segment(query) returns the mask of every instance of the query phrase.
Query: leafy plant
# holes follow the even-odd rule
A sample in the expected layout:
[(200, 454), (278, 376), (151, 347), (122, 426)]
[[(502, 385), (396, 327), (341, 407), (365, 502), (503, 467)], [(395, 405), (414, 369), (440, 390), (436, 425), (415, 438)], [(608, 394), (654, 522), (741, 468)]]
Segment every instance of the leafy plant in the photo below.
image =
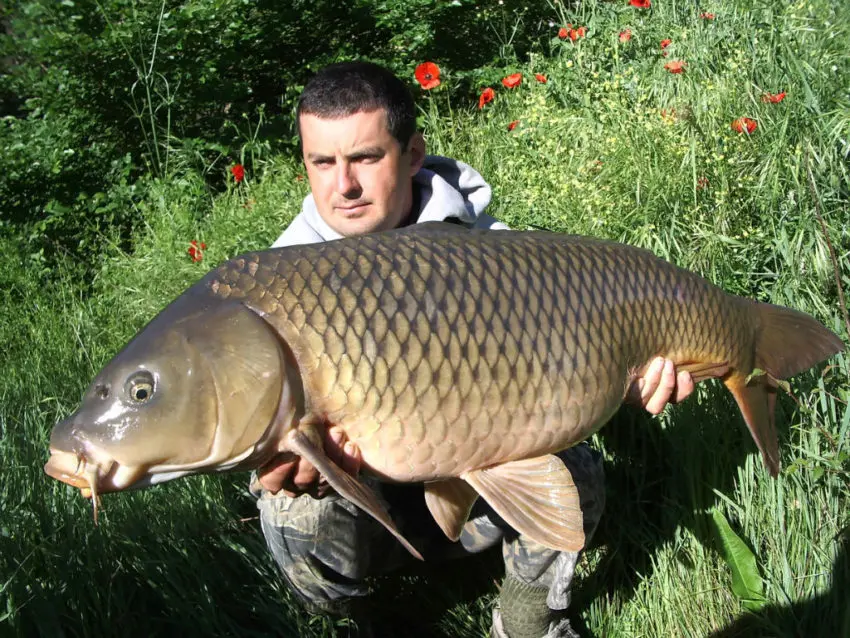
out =
[(722, 555), (731, 572), (732, 578), (732, 591), (741, 602), (745, 608), (751, 611), (758, 611), (767, 603), (764, 594), (764, 585), (759, 571), (756, 557), (743, 540), (733, 531), (726, 518), (719, 509), (713, 509), (712, 516)]

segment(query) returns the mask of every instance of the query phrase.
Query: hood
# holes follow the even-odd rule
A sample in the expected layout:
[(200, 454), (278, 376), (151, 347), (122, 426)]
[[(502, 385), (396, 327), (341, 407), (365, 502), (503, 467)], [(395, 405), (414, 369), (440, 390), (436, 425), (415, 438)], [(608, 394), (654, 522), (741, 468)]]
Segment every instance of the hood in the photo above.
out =
[[(412, 180), (419, 193), (419, 213), (416, 222), (443, 221), (450, 218), (456, 218), (466, 225), (487, 228), (509, 228), (482, 212), (491, 201), (492, 189), (477, 170), (462, 162), (441, 156), (427, 155), (422, 167)], [(315, 243), (343, 238), (319, 216), (312, 193), (304, 199), (301, 213), (297, 215), (279, 238), (272, 244), (273, 248), (291, 245)]]

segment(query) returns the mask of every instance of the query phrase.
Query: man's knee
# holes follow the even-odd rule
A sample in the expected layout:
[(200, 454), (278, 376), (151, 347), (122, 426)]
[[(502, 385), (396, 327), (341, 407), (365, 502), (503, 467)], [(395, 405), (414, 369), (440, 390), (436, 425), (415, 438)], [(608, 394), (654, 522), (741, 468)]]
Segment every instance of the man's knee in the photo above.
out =
[(291, 498), (282, 494), (274, 495), (263, 492), (257, 502), (262, 530), (268, 548), (288, 584), (304, 601), (326, 612), (346, 599), (365, 595), (368, 591), (364, 581), (368, 571), (370, 559), (369, 545), (364, 537), (368, 532), (364, 529), (362, 513), (350, 502), (336, 495), (317, 500), (306, 496)]
[(585, 443), (581, 443), (557, 454), (570, 472), (579, 494), (586, 542), (590, 541), (602, 515), (605, 504), (605, 479), (602, 454)]
[[(507, 582), (513, 582), (521, 589), (536, 592), (538, 597), (528, 602), (529, 608), (537, 606), (541, 623), (544, 616), (554, 623), (558, 615), (554, 612), (562, 612), (568, 608), (571, 598), (570, 591), (580, 553), (554, 550), (539, 544), (521, 535), (506, 536), (503, 548)], [(601, 455), (585, 443), (557, 454), (570, 471), (579, 493), (586, 543), (590, 541), (601, 517), (605, 502), (604, 472)], [(512, 624), (517, 611), (509, 604), (502, 606), (502, 613), (507, 624)], [(569, 623), (564, 621), (564, 627), (569, 629)]]

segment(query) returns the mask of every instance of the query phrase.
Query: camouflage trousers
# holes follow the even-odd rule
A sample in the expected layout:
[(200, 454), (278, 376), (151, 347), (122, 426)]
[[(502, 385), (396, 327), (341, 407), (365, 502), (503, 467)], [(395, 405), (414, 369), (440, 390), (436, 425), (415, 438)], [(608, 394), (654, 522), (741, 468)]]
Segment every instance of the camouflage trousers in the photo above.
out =
[[(318, 501), (307, 496), (293, 498), (260, 490), (253, 493), (257, 496), (262, 529), (268, 548), (292, 589), (312, 610), (346, 614), (348, 601), (368, 595), (367, 577), (384, 574), (414, 560), (383, 526), (350, 502), (333, 493)], [(457, 544), (448, 540), (427, 511), (421, 485), (382, 484), (367, 478), (367, 482), (385, 506), (401, 531), (427, 560), (449, 559), (481, 552), (501, 542), (507, 583), (545, 593), (545, 604), (553, 611), (565, 610), (570, 602), (570, 588), (578, 558), (578, 553), (550, 550), (517, 533), (495, 513), (483, 499), (478, 498)], [(602, 514), (605, 496), (601, 456), (584, 443), (558, 454), (572, 474), (579, 493), (586, 537), (589, 541)], [(515, 626), (510, 614), (523, 614), (521, 610), (508, 609), (502, 600), (501, 609), (494, 612), (494, 636), (508, 635), (497, 630), (497, 625)], [(557, 638), (574, 635), (566, 622), (564, 633), (557, 632), (557, 623), (553, 624), (555, 633), (537, 634)]]

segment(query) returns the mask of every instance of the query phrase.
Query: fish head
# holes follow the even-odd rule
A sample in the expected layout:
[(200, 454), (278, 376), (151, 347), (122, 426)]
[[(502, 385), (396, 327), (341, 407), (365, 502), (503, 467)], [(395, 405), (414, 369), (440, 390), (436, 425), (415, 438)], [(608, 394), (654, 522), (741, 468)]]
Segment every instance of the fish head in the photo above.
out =
[(50, 439), (50, 457), (45, 467), (46, 474), (81, 489), (84, 496), (151, 485), (189, 474), (258, 467), (275, 453), (278, 440), (303, 413), (303, 390), (297, 365), (285, 344), (264, 318), (241, 303), (193, 299), (180, 298), (149, 323), (95, 378), (85, 393), (77, 411), (54, 427)]

